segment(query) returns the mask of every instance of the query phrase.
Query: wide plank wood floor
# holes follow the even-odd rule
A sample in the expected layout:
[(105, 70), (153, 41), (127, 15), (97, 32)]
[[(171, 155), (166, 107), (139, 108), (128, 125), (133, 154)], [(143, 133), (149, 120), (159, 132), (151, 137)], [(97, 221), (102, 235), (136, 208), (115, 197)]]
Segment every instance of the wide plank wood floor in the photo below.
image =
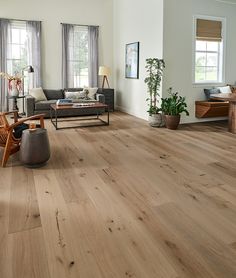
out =
[(21, 166), (16, 155), (11, 158), (7, 168), (0, 168), (0, 278), (120, 278), (124, 277), (141, 278), (236, 278), (236, 136), (227, 132), (227, 122), (219, 122), (182, 125), (178, 131), (150, 128), (146, 122), (126, 114), (116, 112), (111, 114), (111, 126), (62, 130), (56, 131), (48, 120), (46, 120), (51, 146), (51, 159), (46, 167), (38, 169), (28, 169)]

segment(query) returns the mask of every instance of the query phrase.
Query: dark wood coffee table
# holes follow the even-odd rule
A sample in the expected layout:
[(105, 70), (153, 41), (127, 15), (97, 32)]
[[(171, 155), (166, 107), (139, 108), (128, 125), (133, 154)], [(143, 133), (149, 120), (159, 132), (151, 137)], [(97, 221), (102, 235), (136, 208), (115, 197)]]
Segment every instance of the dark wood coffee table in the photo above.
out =
[[(77, 103), (73, 105), (61, 105), (59, 106), (55, 104), (51, 104), (50, 107), (50, 111), (51, 121), (54, 126), (57, 129), (55, 130), (68, 128), (87, 127), (98, 126), (105, 125), (109, 125), (109, 112), (108, 105), (101, 103), (97, 102), (95, 103), (80, 103), (82, 104)], [(75, 126), (67, 127), (58, 127), (58, 122), (64, 122), (63, 118), (58, 121), (58, 113), (59, 111), (72, 110), (80, 110), (78, 111), (86, 110), (90, 110), (91, 108), (91, 115), (93, 116), (87, 115), (82, 115), (84, 114), (69, 117), (76, 117), (76, 119), (66, 119), (66, 120), (67, 121), (90, 120), (95, 120), (99, 123), (88, 125), (83, 124)], [(106, 114), (107, 112), (107, 121), (102, 120), (99, 116), (100, 116), (100, 112), (104, 107), (104, 113), (107, 108)], [(93, 117), (95, 113), (96, 117)], [(83, 118), (86, 117), (86, 119)]]
[(236, 93), (232, 93), (226, 94), (227, 93), (223, 94), (222, 93), (218, 94), (215, 94), (211, 95), (211, 99), (221, 100), (228, 101), (229, 101), (229, 113), (228, 126), (229, 132), (236, 134)]

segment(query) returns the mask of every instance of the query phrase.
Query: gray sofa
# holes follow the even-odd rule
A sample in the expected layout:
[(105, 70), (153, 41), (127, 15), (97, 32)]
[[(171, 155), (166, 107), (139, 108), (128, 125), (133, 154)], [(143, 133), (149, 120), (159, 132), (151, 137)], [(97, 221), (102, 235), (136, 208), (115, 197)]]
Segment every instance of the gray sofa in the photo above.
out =
[[(58, 99), (64, 99), (64, 90), (60, 89), (56, 90), (52, 90), (44, 89), (43, 90), (47, 99), (46, 101), (42, 101), (36, 102), (34, 97), (30, 95), (28, 95), (25, 99), (25, 105), (26, 115), (27, 117), (32, 116), (38, 114), (44, 113), (46, 117), (50, 117), (50, 105), (56, 103)], [(85, 109), (81, 110), (77, 109), (73, 110), (66, 110), (58, 111), (58, 116), (62, 117), (71, 116), (82, 116), (94, 114), (97, 114), (97, 110), (94, 110), (90, 108), (91, 109)], [(105, 96), (101, 93), (103, 89), (98, 89), (97, 94), (96, 92), (95, 99), (101, 103), (105, 103)], [(68, 91), (81, 91), (84, 89), (80, 88), (69, 88)], [(99, 112), (101, 115), (104, 111), (104, 109), (100, 109)], [(79, 102), (79, 100), (77, 100), (73, 102)]]

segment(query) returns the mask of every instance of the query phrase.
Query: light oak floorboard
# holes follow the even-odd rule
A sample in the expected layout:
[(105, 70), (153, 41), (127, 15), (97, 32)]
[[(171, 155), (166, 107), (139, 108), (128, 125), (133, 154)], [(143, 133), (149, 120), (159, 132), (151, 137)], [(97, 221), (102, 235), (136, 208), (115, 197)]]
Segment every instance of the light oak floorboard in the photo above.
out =
[(14, 174), (12, 175), (11, 188), (10, 204), (9, 221), (9, 233), (19, 232), (20, 231), (27, 230), (41, 226), (40, 215), (34, 182), (33, 171), (29, 169), (18, 166), (13, 169)]
[(81, 128), (56, 131), (48, 119), (46, 121), (51, 147), (51, 159), (45, 167), (37, 169), (26, 169), (20, 163), (17, 154), (11, 157), (6, 168), (0, 168), (0, 278), (119, 278), (123, 277), (144, 278), (236, 278), (236, 135), (227, 132), (227, 122), (216, 122), (181, 125), (179, 130), (173, 131), (162, 128), (158, 129), (149, 127), (147, 122), (123, 113), (116, 112), (111, 115), (111, 126)]

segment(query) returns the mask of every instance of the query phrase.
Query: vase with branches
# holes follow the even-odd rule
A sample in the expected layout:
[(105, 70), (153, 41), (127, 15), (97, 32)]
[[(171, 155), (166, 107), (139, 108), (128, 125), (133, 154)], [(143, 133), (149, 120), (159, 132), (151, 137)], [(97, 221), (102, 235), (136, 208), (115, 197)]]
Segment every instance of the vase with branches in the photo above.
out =
[(146, 84), (147, 84), (149, 97), (147, 99), (149, 108), (147, 112), (149, 113), (149, 122), (151, 126), (163, 126), (163, 121), (161, 113), (160, 115), (161, 109), (159, 106), (159, 99), (160, 97), (159, 92), (161, 84), (163, 73), (165, 67), (165, 63), (163, 59), (153, 58), (149, 58), (147, 59), (146, 60), (146, 66), (145, 66), (147, 73), (148, 76), (144, 80)]
[(8, 81), (8, 85), (9, 95), (15, 97), (19, 95), (20, 91), (22, 91), (22, 78), (24, 77), (17, 73), (18, 74), (13, 75), (7, 74), (9, 73), (0, 72), (0, 76)]

